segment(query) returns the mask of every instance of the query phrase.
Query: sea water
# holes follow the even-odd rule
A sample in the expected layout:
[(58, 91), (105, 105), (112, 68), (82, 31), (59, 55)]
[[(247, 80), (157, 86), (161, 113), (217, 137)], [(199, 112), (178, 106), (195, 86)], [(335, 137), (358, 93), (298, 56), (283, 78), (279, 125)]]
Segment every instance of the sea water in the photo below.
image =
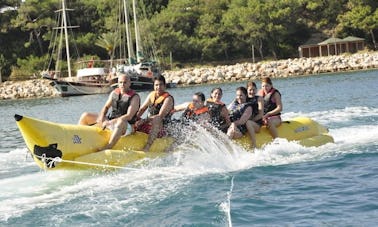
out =
[[(0, 226), (289, 226), (375, 226), (378, 222), (378, 71), (369, 71), (280, 79), (273, 79), (274, 86), (282, 93), (283, 107), (283, 120), (298, 116), (307, 116), (328, 127), (336, 142), (311, 149), (282, 139), (252, 153), (247, 151), (226, 139), (216, 137), (200, 128), (195, 131), (189, 131), (185, 141), (173, 153), (161, 158), (141, 160), (114, 172), (74, 171), (42, 171), (27, 154), (27, 148), (18, 130), (13, 115), (18, 114), (63, 123), (76, 123), (83, 111), (98, 112), (107, 99), (106, 95), (7, 101), (0, 101), (0, 113), (2, 120), (0, 127)], [(218, 86), (224, 89), (224, 103), (229, 103), (235, 98), (235, 89), (245, 83), (216, 84), (172, 89), (168, 91), (175, 97), (176, 104), (191, 100), (192, 94), (200, 90), (208, 96), (211, 89)], [(142, 100), (149, 92), (141, 92)]]

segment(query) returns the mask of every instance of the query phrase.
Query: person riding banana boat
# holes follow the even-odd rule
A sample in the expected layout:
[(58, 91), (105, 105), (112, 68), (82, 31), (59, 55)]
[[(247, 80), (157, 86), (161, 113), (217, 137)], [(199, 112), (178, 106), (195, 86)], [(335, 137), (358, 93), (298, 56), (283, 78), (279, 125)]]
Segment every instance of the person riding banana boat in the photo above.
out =
[[(111, 92), (108, 99), (105, 104), (101, 110), (100, 114), (94, 113), (84, 112), (81, 116), (79, 120), (79, 125), (97, 125), (103, 128), (108, 128), (112, 130), (112, 134), (107, 145), (98, 149), (99, 151), (112, 148), (116, 144), (120, 137), (126, 133), (128, 125), (133, 129), (133, 125), (136, 121), (136, 115), (138, 110), (140, 106), (140, 97), (134, 90), (130, 89), (131, 81), (130, 77), (125, 74), (120, 74), (118, 77), (118, 88)], [(112, 112), (109, 115), (108, 112), (111, 107)]]
[(198, 123), (202, 125), (207, 124), (210, 122), (210, 118), (209, 109), (208, 107), (204, 105), (205, 101), (205, 96), (202, 92), (198, 92), (193, 95), (192, 101), (183, 112), (182, 117), (183, 121), (192, 121)]
[(244, 87), (238, 87), (236, 90), (236, 97), (234, 101), (230, 104), (229, 109), (231, 124), (228, 129), (227, 134), (230, 139), (237, 139), (241, 137), (248, 132), (251, 140), (251, 146), (253, 149), (256, 145), (255, 131), (252, 124), (252, 121), (249, 121), (253, 111), (252, 108), (251, 103), (247, 102), (247, 89)]
[(252, 114), (249, 120), (250, 120), (256, 133), (260, 131), (262, 124), (263, 126), (263, 122), (262, 118), (264, 114), (264, 101), (262, 97), (257, 95), (257, 88), (256, 84), (252, 81), (247, 83), (247, 90), (248, 94), (247, 101), (251, 104), (252, 108)]
[(281, 98), (281, 94), (278, 90), (274, 88), (271, 79), (268, 77), (266, 77), (262, 79), (262, 85), (261, 83), (262, 88), (259, 92), (259, 96), (263, 97), (264, 103), (264, 114), (262, 118), (264, 125), (266, 125), (269, 130), (269, 131), (273, 138), (275, 138), (279, 137), (277, 127), (279, 127), (280, 126), (282, 122), (281, 117), (281, 113), (283, 109), (282, 101)]
[(221, 100), (223, 93), (222, 89), (218, 87), (219, 88), (213, 88), (211, 92), (210, 96), (211, 97), (206, 100), (205, 105), (208, 107), (211, 120), (210, 121), (214, 126), (223, 132), (226, 133), (228, 128), (229, 127), (231, 123), (228, 111), (226, 106)]
[[(148, 151), (156, 138), (163, 137), (167, 132), (166, 127), (171, 121), (171, 117), (173, 113), (174, 105), (174, 99), (166, 90), (166, 82), (164, 76), (160, 75), (153, 78), (154, 82), (154, 90), (148, 96), (140, 109), (137, 114), (137, 116), (140, 120), (136, 124), (136, 130), (143, 132), (148, 134), (148, 139), (146, 144), (143, 150)], [(148, 115), (146, 119), (140, 119), (141, 117), (148, 108)]]

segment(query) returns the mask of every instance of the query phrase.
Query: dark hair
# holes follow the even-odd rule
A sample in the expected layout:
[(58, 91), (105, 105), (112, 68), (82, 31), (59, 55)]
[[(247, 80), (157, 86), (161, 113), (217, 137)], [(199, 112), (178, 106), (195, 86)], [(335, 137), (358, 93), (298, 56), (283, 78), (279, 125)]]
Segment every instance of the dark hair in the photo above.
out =
[(256, 83), (252, 81), (250, 81), (247, 83), (247, 87), (246, 85), (247, 88), (252, 87), (256, 87), (257, 89)]
[(272, 85), (272, 82), (270, 78), (268, 77), (264, 77), (263, 79), (262, 77), (262, 81), (261, 79), (262, 83), (267, 83), (271, 85)]
[(248, 97), (248, 93), (246, 88), (244, 87), (239, 87), (235, 90), (238, 91), (242, 91), (246, 97), (247, 95)]
[(160, 75), (158, 75), (153, 78), (154, 83), (157, 79), (157, 81), (161, 81), (164, 85), (166, 85), (166, 81), (164, 76)]
[(223, 92), (221, 88), (219, 87), (215, 87), (217, 88), (213, 88), (211, 91), (211, 95), (215, 90), (219, 90), (222, 95), (223, 93)]
[(196, 92), (194, 95), (198, 96), (201, 100), (203, 103), (205, 100), (205, 95), (201, 92)]

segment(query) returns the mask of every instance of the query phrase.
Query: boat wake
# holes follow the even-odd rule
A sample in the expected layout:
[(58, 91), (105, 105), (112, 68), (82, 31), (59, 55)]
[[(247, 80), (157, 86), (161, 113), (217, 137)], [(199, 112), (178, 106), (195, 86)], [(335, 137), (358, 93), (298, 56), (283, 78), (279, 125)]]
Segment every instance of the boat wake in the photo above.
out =
[[(63, 224), (65, 218), (81, 217), (89, 220), (102, 212), (110, 213), (119, 220), (129, 219), (136, 215), (142, 210), (147, 213), (152, 205), (171, 197), (177, 196), (194, 182), (203, 176), (215, 174), (228, 177), (236, 172), (258, 167), (267, 166), (286, 165), (295, 163), (320, 161), (332, 158), (338, 158), (348, 154), (367, 152), (377, 152), (378, 142), (378, 109), (361, 107), (354, 107), (325, 112), (297, 113), (288, 113), (283, 116), (284, 119), (300, 115), (308, 116), (328, 126), (331, 134), (336, 142), (319, 147), (304, 147), (294, 142), (289, 142), (283, 139), (277, 139), (264, 147), (253, 152), (248, 151), (228, 139), (222, 134), (213, 134), (200, 127), (195, 130), (189, 130), (184, 142), (177, 146), (174, 152), (164, 157), (153, 159), (144, 159), (127, 166), (127, 169), (112, 172), (74, 171), (40, 171), (30, 157), (25, 161), (26, 148), (19, 148), (6, 153), (0, 153), (0, 185), (1, 191), (0, 198), (0, 223), (11, 223), (19, 217), (28, 215), (36, 209), (42, 209), (54, 216), (54, 225)], [(70, 209), (70, 204), (77, 206), (76, 211), (59, 214), (54, 214), (49, 210), (60, 209)], [(41, 217), (41, 222), (49, 221), (51, 217)], [(226, 206), (223, 202), (220, 206)]]

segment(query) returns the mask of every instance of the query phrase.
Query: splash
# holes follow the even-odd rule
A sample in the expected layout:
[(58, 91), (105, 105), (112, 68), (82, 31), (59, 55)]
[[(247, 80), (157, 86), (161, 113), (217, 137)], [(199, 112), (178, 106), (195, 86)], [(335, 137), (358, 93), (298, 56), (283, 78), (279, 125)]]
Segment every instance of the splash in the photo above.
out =
[[(234, 172), (264, 166), (287, 165), (295, 163), (318, 161), (353, 153), (370, 152), (377, 152), (377, 150), (367, 151), (366, 146), (378, 146), (378, 127), (377, 123), (378, 109), (363, 107), (349, 107), (344, 109), (306, 113), (287, 113), (282, 117), (287, 118), (293, 116), (306, 115), (330, 127), (330, 134), (335, 138), (335, 143), (317, 147), (304, 147), (294, 142), (290, 142), (284, 139), (278, 139), (262, 148), (251, 151), (246, 150), (227, 138), (224, 134), (217, 134), (200, 127), (191, 128), (185, 132), (184, 142), (178, 145), (173, 153), (161, 158), (153, 159), (145, 159), (128, 166), (133, 168), (109, 173), (62, 171), (43, 172), (38, 169), (30, 158), (25, 160), (26, 148), (16, 149), (6, 153), (0, 153), (0, 163), (2, 167), (0, 174), (1, 201), (0, 206), (0, 220), (4, 221), (21, 216), (34, 209), (48, 209), (58, 206), (70, 206), (70, 204), (77, 204), (78, 215), (84, 209), (87, 216), (98, 215), (99, 210), (104, 210), (125, 218), (177, 194), (190, 184), (194, 179), (211, 174), (223, 174), (228, 175)], [(223, 204), (225, 211), (230, 204), (225, 200)], [(75, 215), (67, 211), (66, 215)], [(64, 221), (64, 216), (59, 218)]]

